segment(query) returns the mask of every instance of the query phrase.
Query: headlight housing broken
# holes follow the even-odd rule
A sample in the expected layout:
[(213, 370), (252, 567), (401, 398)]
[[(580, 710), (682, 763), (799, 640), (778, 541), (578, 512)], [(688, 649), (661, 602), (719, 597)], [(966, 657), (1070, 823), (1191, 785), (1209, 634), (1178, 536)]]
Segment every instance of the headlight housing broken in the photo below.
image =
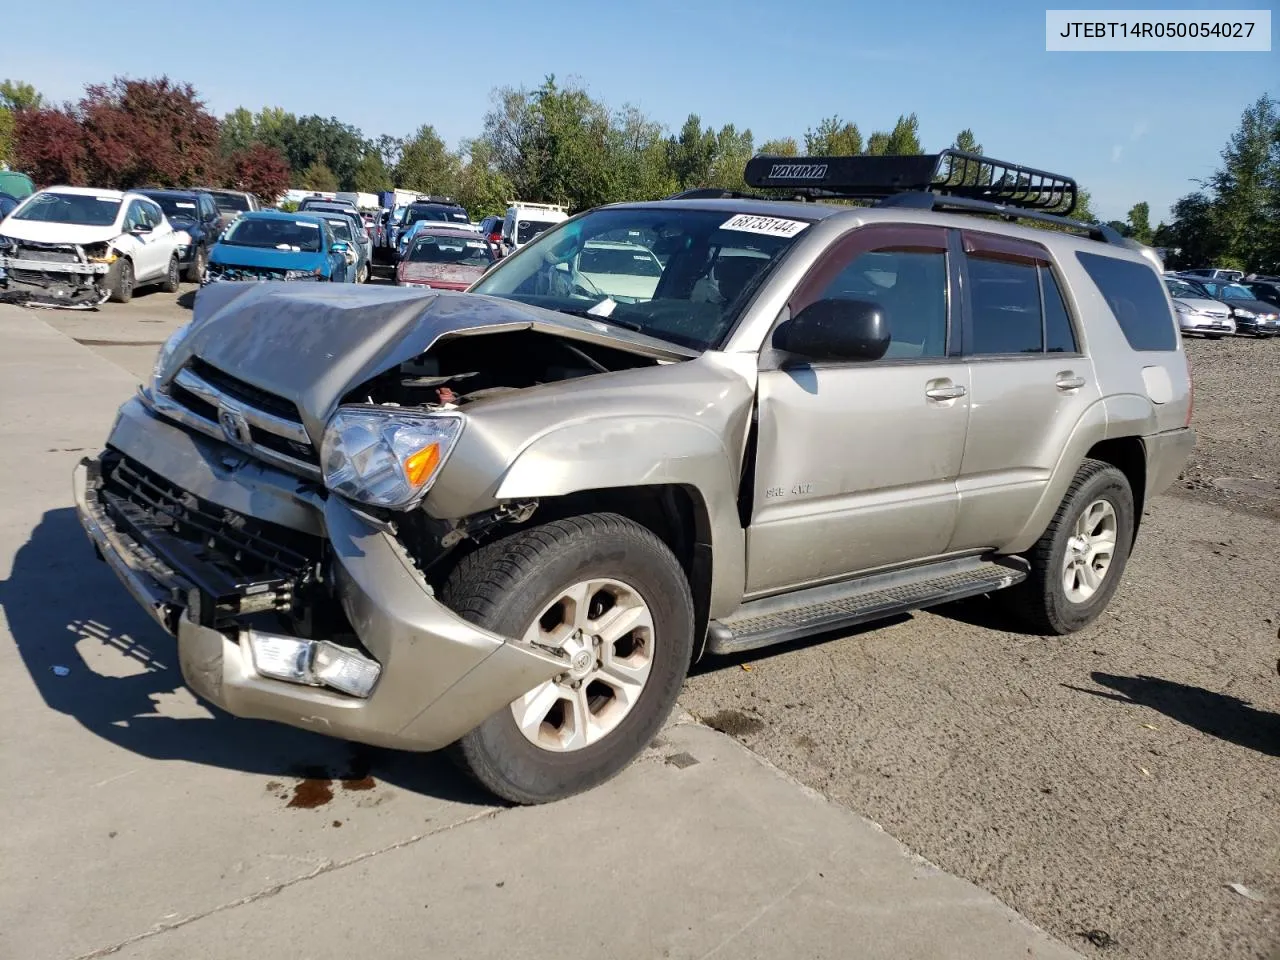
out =
[(352, 405), (340, 407), (329, 421), (322, 440), (321, 461), (325, 484), (334, 493), (365, 504), (396, 510), (406, 510), (417, 504), (428, 491), (452, 450), (463, 428), (464, 416), (454, 412), (419, 412), (370, 406)]

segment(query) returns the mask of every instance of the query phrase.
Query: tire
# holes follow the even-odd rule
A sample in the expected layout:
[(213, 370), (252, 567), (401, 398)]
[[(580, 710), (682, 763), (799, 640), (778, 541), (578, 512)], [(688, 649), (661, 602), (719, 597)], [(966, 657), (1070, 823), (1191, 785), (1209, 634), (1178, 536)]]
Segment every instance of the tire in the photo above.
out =
[[(450, 748), (455, 760), (478, 782), (502, 799), (519, 804), (537, 804), (561, 799), (597, 786), (620, 772), (645, 748), (669, 716), (690, 664), (693, 647), (693, 604), (685, 574), (672, 552), (649, 530), (617, 514), (597, 513), (559, 520), (519, 532), (485, 546), (461, 560), (441, 591), (444, 603), (469, 622), (508, 636), (537, 635), (552, 646), (583, 644), (570, 671), (593, 670), (579, 675), (577, 691), (571, 671), (537, 688), (492, 715)], [(650, 623), (596, 648), (570, 634), (574, 619), (610, 636), (609, 602), (615, 610), (640, 619), (625, 622)], [(604, 679), (606, 659), (634, 676), (645, 671), (630, 706)], [(585, 603), (565, 603), (576, 584)], [(597, 723), (593, 732), (584, 720), (588, 715)], [(579, 620), (573, 611), (586, 610)]]
[(194, 259), (188, 268), (186, 276), (186, 282), (191, 283), (198, 284), (202, 281), (204, 272), (207, 266), (207, 252), (204, 247), (198, 248)]
[(134, 273), (131, 261), (121, 256), (112, 266), (110, 275), (109, 286), (111, 291), (109, 299), (114, 303), (129, 303), (133, 296), (135, 281)]
[(367, 265), (359, 268), (356, 279), (356, 284), (363, 284), (368, 282), (369, 278), (369, 269)]
[(167, 293), (177, 293), (180, 288), (181, 279), (179, 259), (176, 252), (171, 258), (165, 275), (160, 285), (161, 290)]
[[(1121, 580), (1133, 540), (1135, 513), (1133, 493), (1126, 477), (1119, 469), (1105, 462), (1089, 459), (1082, 464), (1055, 515), (1042, 537), (1026, 555), (1031, 567), (1029, 577), (1020, 584), (995, 595), (1008, 604), (1010, 612), (1031, 630), (1044, 635), (1063, 635), (1079, 631), (1094, 621), (1105, 609)], [(1077, 583), (1083, 585), (1073, 598), (1067, 591), (1068, 551), (1072, 549), (1084, 514), (1100, 502), (1107, 504), (1114, 517), (1114, 544), (1111, 555), (1098, 584), (1087, 597), (1082, 596), (1086, 584), (1083, 569), (1077, 568)], [(1096, 571), (1092, 558), (1087, 566)]]

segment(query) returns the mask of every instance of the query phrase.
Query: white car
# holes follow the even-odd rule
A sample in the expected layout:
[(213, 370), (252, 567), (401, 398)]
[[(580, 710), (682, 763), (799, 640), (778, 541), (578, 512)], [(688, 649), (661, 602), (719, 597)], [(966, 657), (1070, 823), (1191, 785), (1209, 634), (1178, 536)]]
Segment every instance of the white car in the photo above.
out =
[(592, 240), (586, 242), (578, 258), (576, 273), (586, 278), (597, 291), (622, 302), (646, 301), (652, 298), (658, 282), (662, 275), (662, 265), (648, 248), (638, 244), (628, 242)]
[(139, 285), (160, 284), (167, 292), (177, 292), (180, 283), (178, 246), (189, 240), (183, 232), (175, 231), (156, 202), (138, 193), (64, 186), (56, 186), (31, 194), (0, 223), (0, 261), (6, 291), (24, 293), (29, 303), (90, 309), (109, 299), (126, 303)]
[(1204, 298), (1203, 294), (1190, 284), (1175, 277), (1165, 277), (1165, 284), (1171, 296), (1182, 334), (1201, 334), (1212, 340), (1236, 333), (1236, 324), (1227, 305), (1219, 301)]

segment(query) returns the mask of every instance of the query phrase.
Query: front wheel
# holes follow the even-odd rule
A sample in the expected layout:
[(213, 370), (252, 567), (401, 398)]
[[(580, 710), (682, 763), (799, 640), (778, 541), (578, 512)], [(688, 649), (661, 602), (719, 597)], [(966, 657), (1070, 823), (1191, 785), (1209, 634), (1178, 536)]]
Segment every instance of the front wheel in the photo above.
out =
[(529, 804), (554, 801), (594, 787), (619, 773), (643, 750), (669, 716), (690, 663), (693, 646), (693, 606), (688, 582), (676, 557), (652, 532), (620, 515), (600, 513), (559, 520), (522, 531), (485, 546), (462, 560), (444, 585), (442, 600), (463, 618), (494, 632), (563, 652), (564, 672), (526, 692), (462, 738), (452, 749), (463, 767), (488, 790), (511, 802)]
[(1118, 586), (1130, 552), (1135, 526), (1134, 496), (1125, 474), (1110, 464), (1095, 460), (1084, 460), (1046, 532), (1027, 555), (1032, 570), (1024, 582), (995, 596), (1004, 598), (1014, 614), (1036, 633), (1060, 635), (1082, 630), (1102, 613)]
[(197, 284), (201, 282), (207, 265), (207, 250), (203, 247), (199, 247), (188, 269), (186, 278), (187, 282)]
[(178, 255), (174, 254), (170, 259), (166, 273), (161, 284), (161, 290), (167, 293), (175, 293), (179, 291), (180, 287), (180, 267)]
[(118, 303), (128, 303), (132, 298), (135, 280), (132, 264), (127, 258), (119, 257), (112, 266), (109, 275), (108, 286), (110, 290), (110, 301)]

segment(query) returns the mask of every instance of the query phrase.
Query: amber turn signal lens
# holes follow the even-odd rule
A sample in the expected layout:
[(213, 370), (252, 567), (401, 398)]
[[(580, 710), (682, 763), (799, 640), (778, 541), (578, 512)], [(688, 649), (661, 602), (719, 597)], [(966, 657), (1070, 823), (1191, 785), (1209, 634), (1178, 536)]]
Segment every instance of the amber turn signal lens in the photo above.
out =
[(432, 443), (412, 454), (405, 460), (404, 465), (405, 476), (411, 486), (415, 488), (419, 487), (429, 479), (440, 461), (440, 448), (438, 443)]

